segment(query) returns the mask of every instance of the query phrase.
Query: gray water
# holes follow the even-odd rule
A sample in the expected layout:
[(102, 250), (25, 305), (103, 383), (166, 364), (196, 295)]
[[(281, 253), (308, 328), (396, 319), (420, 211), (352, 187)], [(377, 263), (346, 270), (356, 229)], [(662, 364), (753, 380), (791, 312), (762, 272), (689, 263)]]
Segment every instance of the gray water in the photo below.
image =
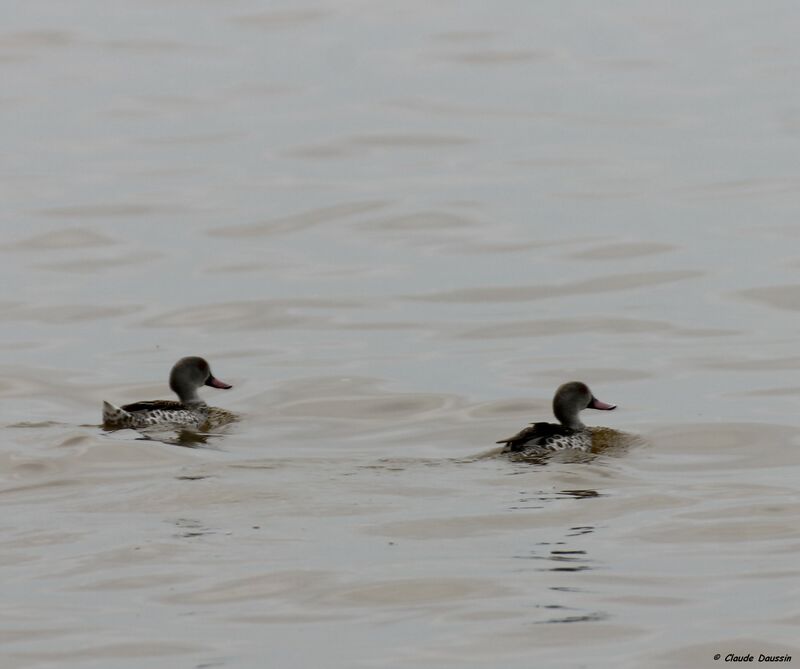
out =
[[(790, 654), (799, 659), (800, 431), (797, 339), (800, 304), (798, 9), (790, 2), (634, 3), (480, 2), (76, 2), (5, 3), (0, 38), (2, 150), (0, 272), (0, 493), (5, 506), (0, 553), (2, 667), (78, 667), (713, 667), (715, 653)], [(101, 403), (170, 397), (165, 378), (176, 359), (203, 354), (233, 391), (204, 391), (209, 402), (240, 414), (241, 420), (193, 449), (99, 428)], [(570, 378), (583, 380), (617, 412), (587, 412), (585, 420), (638, 435), (627, 450), (536, 464), (487, 455), (496, 440), (549, 415), (553, 389)]]

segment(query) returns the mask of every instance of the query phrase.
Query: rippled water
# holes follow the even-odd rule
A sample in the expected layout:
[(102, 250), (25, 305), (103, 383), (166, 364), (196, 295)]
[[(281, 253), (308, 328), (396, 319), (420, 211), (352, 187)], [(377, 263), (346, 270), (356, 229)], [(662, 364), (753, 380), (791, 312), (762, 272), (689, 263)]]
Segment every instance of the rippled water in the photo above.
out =
[[(797, 326), (800, 306), (798, 19), (795, 3), (638, 3), (318, 2), (82, 2), (16, 4), (0, 28), (2, 150), (0, 492), (5, 508), (0, 554), (2, 667), (712, 667), (714, 653), (799, 654), (800, 438)], [(101, 402), (169, 397), (166, 379), (171, 363), (186, 354), (204, 355), (234, 390), (203, 394), (243, 419), (191, 448), (98, 428)], [(557, 457), (539, 464), (492, 456), (493, 441), (548, 413), (554, 388), (575, 377), (620, 409), (586, 418), (638, 436), (632, 446), (589, 458)]]

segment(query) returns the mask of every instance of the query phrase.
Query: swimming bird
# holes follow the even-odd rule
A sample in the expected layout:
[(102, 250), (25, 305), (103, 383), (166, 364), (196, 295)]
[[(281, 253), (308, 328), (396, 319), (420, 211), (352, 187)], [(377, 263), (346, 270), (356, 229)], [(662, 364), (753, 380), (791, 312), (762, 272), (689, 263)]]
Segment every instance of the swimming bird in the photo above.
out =
[(234, 420), (235, 416), (229, 412), (209, 406), (197, 395), (197, 390), (204, 385), (220, 389), (230, 389), (232, 386), (214, 377), (207, 361), (201, 357), (191, 356), (180, 359), (173, 367), (170, 373), (169, 386), (177, 394), (179, 401), (158, 400), (150, 401), (142, 401), (118, 407), (108, 402), (103, 402), (103, 419), (105, 427), (116, 429), (123, 428), (140, 428), (154, 426), (201, 428), (209, 429)]
[(560, 424), (541, 422), (533, 423), (513, 436), (495, 443), (507, 445), (503, 452), (516, 452), (530, 449), (549, 450), (554, 451), (568, 448), (584, 451), (592, 451), (593, 433), (604, 428), (588, 428), (579, 419), (579, 414), (583, 409), (590, 408), (602, 410), (613, 410), (617, 406), (600, 401), (594, 397), (588, 386), (581, 382), (568, 382), (558, 388), (553, 399), (553, 412)]

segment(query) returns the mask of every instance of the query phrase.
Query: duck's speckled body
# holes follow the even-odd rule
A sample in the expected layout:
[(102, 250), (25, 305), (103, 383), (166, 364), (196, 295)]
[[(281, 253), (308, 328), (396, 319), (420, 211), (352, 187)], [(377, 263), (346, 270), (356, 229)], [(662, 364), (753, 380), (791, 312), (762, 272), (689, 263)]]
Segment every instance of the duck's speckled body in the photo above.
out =
[(205, 385), (222, 389), (228, 389), (232, 386), (215, 378), (212, 374), (208, 363), (202, 358), (192, 356), (180, 359), (173, 367), (170, 376), (170, 387), (178, 396), (181, 401), (158, 400), (137, 402), (119, 407), (107, 402), (103, 402), (103, 419), (105, 427), (112, 429), (129, 428), (137, 429), (157, 426), (180, 427), (202, 430), (212, 429), (236, 419), (235, 415), (224, 410), (208, 406), (197, 394), (197, 389)]
[(558, 387), (553, 400), (553, 411), (560, 424), (541, 422), (534, 423), (509, 438), (500, 440), (496, 443), (507, 445), (503, 452), (516, 452), (530, 450), (541, 450), (554, 451), (566, 449), (572, 449), (589, 452), (593, 448), (593, 436), (605, 428), (588, 428), (579, 420), (579, 412), (586, 408), (605, 410), (614, 410), (616, 406), (599, 401), (594, 397), (586, 384), (579, 382), (570, 382)]

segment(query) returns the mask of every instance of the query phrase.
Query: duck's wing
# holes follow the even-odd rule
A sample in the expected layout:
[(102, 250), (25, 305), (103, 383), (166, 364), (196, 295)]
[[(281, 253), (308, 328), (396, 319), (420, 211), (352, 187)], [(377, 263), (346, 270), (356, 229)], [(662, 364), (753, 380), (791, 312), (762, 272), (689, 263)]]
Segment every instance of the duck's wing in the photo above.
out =
[(142, 401), (122, 406), (121, 409), (130, 413), (155, 411), (159, 410), (164, 411), (169, 411), (184, 410), (187, 408), (182, 403), (170, 400), (155, 400), (153, 401)]
[(528, 448), (545, 444), (547, 440), (562, 433), (566, 429), (559, 425), (544, 422), (541, 422), (530, 425), (511, 437), (497, 441), (498, 444), (506, 444), (508, 451), (517, 451)]

